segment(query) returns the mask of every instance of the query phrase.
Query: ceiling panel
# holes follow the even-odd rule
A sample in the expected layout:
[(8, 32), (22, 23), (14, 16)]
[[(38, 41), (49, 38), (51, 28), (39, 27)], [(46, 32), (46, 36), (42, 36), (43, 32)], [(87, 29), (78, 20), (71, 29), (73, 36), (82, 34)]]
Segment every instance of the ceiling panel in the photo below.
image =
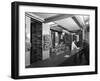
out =
[(69, 18), (68, 18), (56, 21), (54, 22), (57, 23), (59, 25), (60, 25), (65, 28), (66, 28), (71, 31), (75, 30), (79, 30), (80, 28), (74, 21), (71, 17)]

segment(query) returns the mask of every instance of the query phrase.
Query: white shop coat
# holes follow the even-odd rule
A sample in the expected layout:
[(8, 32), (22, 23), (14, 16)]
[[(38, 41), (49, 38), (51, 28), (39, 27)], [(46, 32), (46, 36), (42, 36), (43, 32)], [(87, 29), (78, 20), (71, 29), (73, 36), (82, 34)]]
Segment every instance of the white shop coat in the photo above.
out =
[(74, 42), (73, 40), (72, 44), (71, 48), (72, 46), (71, 50), (78, 49), (80, 48), (76, 46), (75, 41)]

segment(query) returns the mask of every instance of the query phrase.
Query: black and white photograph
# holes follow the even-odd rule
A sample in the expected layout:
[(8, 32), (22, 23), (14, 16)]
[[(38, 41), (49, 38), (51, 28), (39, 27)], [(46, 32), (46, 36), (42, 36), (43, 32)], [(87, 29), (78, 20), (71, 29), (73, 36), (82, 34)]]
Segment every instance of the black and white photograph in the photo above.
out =
[(11, 63), (12, 67), (11, 72), (11, 77), (15, 79), (36, 78), (49, 77), (62, 76), (83, 75), (93, 74), (97, 74), (97, 7), (95, 6), (67, 5), (55, 4), (41, 3), (21, 2), (13, 2), (12, 5), (12, 54), (11, 59), (12, 57)]
[(68, 14), (44, 13), (29, 12), (25, 12), (25, 67), (28, 68), (33, 68), (46, 67), (50, 67), (67, 66), (74, 66), (89, 65), (89, 44), (89, 31), (90, 27), (89, 23), (90, 19), (89, 15), (79, 14)]

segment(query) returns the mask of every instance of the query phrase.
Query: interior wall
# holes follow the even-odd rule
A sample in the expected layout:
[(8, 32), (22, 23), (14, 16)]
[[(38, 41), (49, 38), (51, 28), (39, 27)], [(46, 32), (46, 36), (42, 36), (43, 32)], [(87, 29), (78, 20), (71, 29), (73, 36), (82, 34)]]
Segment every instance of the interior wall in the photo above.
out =
[(27, 50), (30, 49), (30, 24), (31, 20), (30, 22), (30, 17), (27, 17), (26, 15), (25, 20), (25, 25), (26, 23), (25, 30), (25, 40), (26, 38), (25, 43), (25, 64), (26, 66), (30, 65), (30, 51)]
[(88, 44), (89, 44), (90, 41), (89, 40), (90, 36), (89, 38), (89, 32), (86, 32), (85, 35), (85, 39)]

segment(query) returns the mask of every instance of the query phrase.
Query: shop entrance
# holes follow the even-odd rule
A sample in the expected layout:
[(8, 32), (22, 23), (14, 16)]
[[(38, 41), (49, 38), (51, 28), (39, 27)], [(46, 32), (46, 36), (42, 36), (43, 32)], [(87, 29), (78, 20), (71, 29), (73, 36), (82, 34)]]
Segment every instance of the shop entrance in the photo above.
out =
[(30, 28), (31, 35), (30, 39), (31, 43), (31, 49), (30, 58), (30, 62), (31, 64), (40, 60), (42, 60), (42, 22), (36, 20), (32, 18), (31, 19), (31, 30)]

